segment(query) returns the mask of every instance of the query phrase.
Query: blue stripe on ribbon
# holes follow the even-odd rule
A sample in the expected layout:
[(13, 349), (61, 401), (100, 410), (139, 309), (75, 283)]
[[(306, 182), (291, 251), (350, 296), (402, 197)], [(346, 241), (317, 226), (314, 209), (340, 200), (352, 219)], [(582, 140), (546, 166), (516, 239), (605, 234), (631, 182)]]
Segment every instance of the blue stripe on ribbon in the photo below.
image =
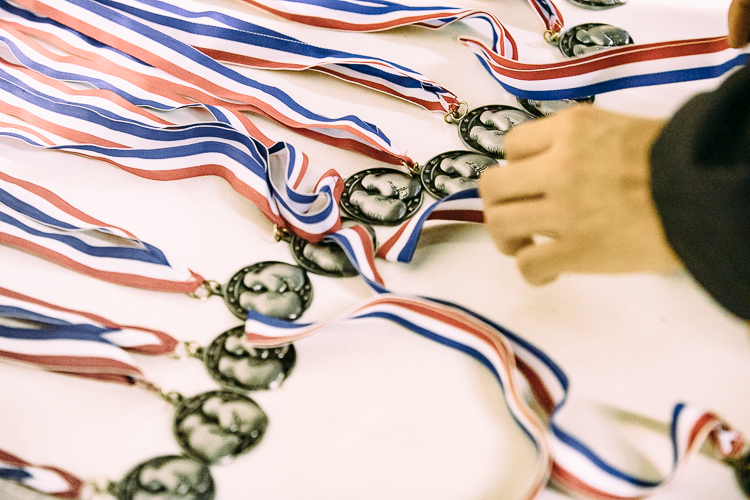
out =
[(117, 246), (95, 246), (89, 245), (76, 237), (72, 235), (46, 233), (30, 227), (14, 218), (4, 213), (0, 212), (0, 221), (13, 226), (31, 235), (60, 242), (80, 252), (93, 257), (98, 257), (119, 259), (136, 261), (155, 264), (170, 267), (169, 262), (161, 251), (157, 248), (145, 242), (139, 242), (146, 247), (146, 249)]
[(551, 430), (557, 438), (586, 457), (592, 463), (610, 475), (636, 486), (646, 488), (654, 488), (660, 485), (662, 481), (653, 481), (641, 479), (628, 474), (614, 467), (599, 457), (579, 440), (568, 434), (559, 427), (553, 421), (549, 424)]
[(76, 230), (80, 228), (54, 218), (43, 212), (37, 208), (17, 198), (6, 191), (0, 188), (0, 204), (7, 206), (20, 213), (43, 224), (67, 230)]
[(7, 466), (3, 464), (0, 464), (0, 479), (21, 482), (25, 480), (33, 477), (30, 473), (18, 468), (6, 468)]
[(31, 311), (19, 307), (0, 304), (0, 317), (5, 318), (10, 318), (18, 320), (23, 320), (50, 325), (71, 325), (70, 322)]
[(361, 2), (351, 2), (339, 0), (284, 0), (290, 3), (308, 4), (322, 7), (327, 9), (373, 16), (402, 11), (411, 12), (454, 12), (462, 10), (455, 7), (428, 6), (426, 7), (413, 6), (409, 6), (383, 0), (369, 0), (365, 3)]
[(549, 100), (574, 99), (623, 89), (707, 79), (719, 77), (736, 66), (747, 64), (750, 59), (750, 54), (739, 54), (734, 58), (722, 64), (697, 68), (692, 68), (618, 78), (594, 84), (573, 88), (554, 90), (527, 90), (504, 83), (492, 70), (486, 61), (481, 56), (477, 56), (489, 73), (509, 92), (518, 97), (536, 100)]
[(100, 328), (93, 325), (52, 325), (48, 328), (40, 329), (35, 329), (11, 327), (0, 325), (0, 337), (9, 339), (20, 340), (42, 341), (63, 340), (87, 341), (108, 344), (119, 348), (116, 344), (102, 337), (101, 335), (109, 332), (118, 331), (118, 329)]

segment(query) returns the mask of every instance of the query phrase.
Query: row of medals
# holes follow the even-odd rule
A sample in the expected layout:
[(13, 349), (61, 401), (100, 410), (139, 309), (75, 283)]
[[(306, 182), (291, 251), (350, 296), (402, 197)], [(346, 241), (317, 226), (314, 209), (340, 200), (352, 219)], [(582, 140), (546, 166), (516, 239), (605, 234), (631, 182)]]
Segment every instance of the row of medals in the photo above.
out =
[[(227, 463), (259, 443), (268, 426), (268, 416), (246, 393), (251, 391), (277, 388), (289, 376), (295, 364), (296, 352), (293, 344), (269, 349), (257, 348), (246, 344), (243, 325), (220, 334), (208, 347), (190, 346), (187, 355), (202, 360), (208, 372), (223, 388), (187, 398), (176, 397), (173, 431), (185, 454), (157, 457), (143, 462), (128, 472), (121, 481), (109, 485), (108, 490), (121, 500), (164, 499), (177, 495), (184, 500), (212, 500), (215, 496), (215, 486), (208, 466)], [(469, 149), (444, 152), (430, 159), (412, 175), (390, 168), (372, 168), (357, 173), (346, 179), (340, 207), (349, 220), (343, 219), (342, 225), (363, 224), (375, 236), (372, 225), (396, 226), (409, 219), (420, 209), (425, 191), (438, 200), (459, 191), (476, 187), (481, 171), (502, 163), (504, 135), (513, 127), (528, 120), (551, 115), (562, 109), (594, 100), (594, 96), (575, 100), (551, 101), (518, 100), (520, 106), (486, 105), (467, 112), (458, 123), (460, 138)], [(207, 287), (208, 295), (221, 295), (230, 311), (243, 321), (249, 309), (286, 321), (297, 320), (311, 304), (313, 295), (308, 272), (331, 277), (355, 276), (357, 272), (339, 247), (332, 243), (312, 244), (295, 235), (284, 235), (297, 265), (273, 261), (264, 261), (245, 267), (233, 275), (226, 285), (212, 284)], [(633, 43), (627, 32), (609, 25), (591, 23), (570, 28), (559, 40), (560, 51), (570, 57), (609, 47)], [(622, 4), (623, 0), (570, 0), (586, 8), (606, 8)]]

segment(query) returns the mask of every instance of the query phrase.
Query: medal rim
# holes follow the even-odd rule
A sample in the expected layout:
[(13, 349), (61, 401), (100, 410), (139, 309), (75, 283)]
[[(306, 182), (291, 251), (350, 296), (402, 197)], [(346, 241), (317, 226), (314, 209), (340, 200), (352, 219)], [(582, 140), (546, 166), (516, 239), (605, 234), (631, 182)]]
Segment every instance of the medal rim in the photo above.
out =
[[(225, 352), (224, 345), (227, 338), (231, 336), (238, 336), (238, 331), (241, 335), (245, 333), (245, 326), (241, 325), (225, 331), (216, 337), (205, 350), (203, 357), (204, 364), (209, 374), (213, 379), (224, 387), (230, 390), (248, 391), (261, 390), (270, 390), (271, 388), (267, 385), (251, 385), (243, 384), (233, 378), (227, 377), (218, 370), (218, 363), (221, 358), (220, 354)], [(293, 369), (296, 363), (296, 350), (293, 344), (289, 343), (287, 353), (283, 358), (275, 358), (281, 363), (284, 376), (279, 385), (283, 384), (289, 376)], [(277, 348), (255, 348), (260, 350), (271, 351)]]
[(300, 266), (279, 261), (262, 261), (242, 268), (234, 273), (225, 286), (223, 294), (224, 301), (228, 309), (237, 317), (242, 320), (246, 319), (248, 310), (242, 308), (239, 304), (239, 292), (241, 283), (245, 275), (262, 270), (274, 264), (281, 264), (298, 267), (303, 271), (305, 281), (299, 293), (303, 300), (302, 311), (297, 318), (276, 318), (286, 321), (294, 321), (300, 318), (309, 307), (313, 298), (312, 284), (305, 269)]
[[(546, 115), (539, 110), (535, 107), (530, 105), (529, 102), (533, 100), (540, 101), (551, 101), (544, 99), (545, 100), (537, 99), (528, 99), (517, 97), (517, 100), (520, 106), (526, 111), (538, 118), (543, 118), (548, 117), (554, 115)], [(570, 100), (574, 100), (581, 104), (593, 104), (595, 101), (595, 97), (593, 94), (592, 96), (582, 97), (583, 98), (569, 99)]]
[(506, 110), (513, 110), (528, 114), (534, 120), (536, 116), (523, 109), (511, 105), (501, 104), (492, 104), (483, 106), (470, 110), (458, 124), (459, 132), (459, 137), (466, 146), (471, 149), (496, 159), (504, 159), (504, 153), (497, 154), (487, 151), (483, 148), (475, 141), (470, 138), (469, 132), (483, 112), (491, 109), (499, 111)]
[[(362, 214), (360, 210), (349, 203), (348, 200), (351, 195), (360, 184), (361, 179), (367, 175), (374, 172), (380, 172), (397, 173), (409, 176), (413, 178), (414, 176), (400, 170), (386, 167), (375, 167), (354, 173), (345, 180), (343, 192), (339, 202), (339, 206), (348, 217), (357, 221), (374, 226), (396, 226), (401, 224), (412, 218), (420, 209), (423, 203), (424, 195), (421, 189), (419, 195), (406, 201), (407, 211), (405, 216), (396, 221), (383, 221), (371, 219)], [(365, 188), (360, 190), (368, 191)]]
[[(175, 438), (185, 454), (198, 461), (209, 465), (227, 464), (254, 448), (262, 439), (267, 429), (269, 422), (268, 416), (258, 404), (248, 396), (232, 390), (214, 390), (201, 393), (185, 399), (176, 406), (172, 428)], [(257, 437), (248, 435), (236, 446), (236, 452), (223, 456), (215, 460), (209, 460), (198, 451), (190, 446), (183, 432), (178, 429), (178, 424), (188, 416), (196, 412), (205, 401), (217, 395), (225, 401), (233, 401), (240, 400), (249, 402), (257, 408), (263, 416), (263, 424)]]
[(450, 195), (449, 194), (443, 193), (435, 187), (433, 173), (439, 162), (452, 155), (458, 157), (464, 154), (481, 154), (490, 158), (497, 162), (497, 166), (500, 166), (499, 159), (494, 156), (483, 153), (479, 153), (472, 150), (451, 150), (437, 155), (429, 159), (422, 167), (420, 171), (420, 179), (425, 190), (431, 195), (437, 199), (440, 200)]
[(178, 459), (182, 460), (187, 459), (192, 460), (204, 468), (210, 481), (210, 490), (206, 495), (202, 495), (198, 500), (215, 500), (216, 494), (216, 485), (214, 479), (206, 462), (187, 455), (162, 455), (145, 460), (132, 467), (122, 478), (117, 484), (116, 489), (116, 498), (119, 500), (132, 500), (133, 496), (132, 486), (137, 479), (137, 475), (147, 466), (155, 462), (160, 462), (164, 463), (173, 460)]
[(611, 26), (624, 31), (628, 34), (629, 42), (625, 44), (613, 46), (609, 48), (621, 47), (634, 44), (633, 38), (627, 30), (618, 26), (606, 23), (591, 22), (593, 23), (584, 23), (572, 27), (563, 33), (559, 40), (558, 47), (561, 53), (568, 58), (573, 58), (580, 57), (573, 54), (568, 54), (569, 50), (566, 52), (567, 47), (564, 46), (569, 43), (569, 41), (579, 29), (588, 29), (595, 26)]

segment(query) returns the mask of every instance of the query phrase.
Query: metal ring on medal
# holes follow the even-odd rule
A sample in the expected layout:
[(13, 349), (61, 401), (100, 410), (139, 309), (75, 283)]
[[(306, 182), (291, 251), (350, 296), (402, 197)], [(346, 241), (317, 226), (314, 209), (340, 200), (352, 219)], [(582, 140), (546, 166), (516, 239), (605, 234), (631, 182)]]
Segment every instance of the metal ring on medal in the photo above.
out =
[(392, 226), (398, 225), (413, 216), (421, 206), (423, 197), (421, 184), (418, 178), (411, 176), (400, 171), (388, 168), (373, 168), (358, 172), (346, 179), (344, 191), (340, 200), (340, 207), (349, 217), (368, 224)]
[(487, 168), (499, 166), (501, 161), (490, 156), (472, 151), (456, 150), (443, 153), (432, 158), (425, 163), (420, 172), (420, 177), (425, 190), (439, 200), (457, 192), (478, 187), (480, 174)]
[(505, 135), (514, 127), (524, 122), (534, 119), (536, 117), (525, 111), (508, 105), (488, 105), (469, 111), (459, 124), (459, 134), (463, 142), (470, 148), (496, 158), (504, 158), (504, 149)]
[(632, 38), (626, 30), (608, 24), (596, 23), (588, 23), (573, 27), (564, 33), (560, 39), (558, 46), (561, 52), (568, 57), (576, 57), (611, 48), (633, 44), (634, 42)]
[(312, 301), (312, 285), (304, 269), (298, 266), (276, 261), (265, 261), (245, 267), (233, 275), (224, 288), (224, 299), (229, 310), (239, 318), (245, 320), (249, 310), (280, 319), (290, 321), (298, 319), (310, 305)]
[(184, 400), (176, 408), (173, 429), (176, 440), (187, 454), (208, 464), (224, 464), (230, 462), (242, 453), (246, 452), (259, 443), (268, 426), (268, 418), (261, 408), (251, 399), (239, 393), (232, 391), (219, 390), (203, 393)]
[[(333, 242), (311, 243), (294, 234), (290, 243), (290, 249), (293, 257), (299, 266), (312, 273), (337, 278), (357, 276), (358, 272), (339, 245)], [(376, 236), (374, 230), (367, 224), (362, 222), (342, 219), (342, 228), (350, 227), (354, 225), (362, 225), (370, 234), (376, 247)]]
[(595, 95), (576, 99), (546, 100), (531, 100), (518, 97), (517, 100), (524, 109), (530, 113), (538, 117), (546, 117), (554, 115), (562, 110), (586, 103), (593, 104), (595, 100)]
[(612, 8), (624, 5), (626, 2), (626, 0), (569, 0), (569, 2), (579, 7), (591, 10), (600, 10)]
[(205, 350), (203, 355), (204, 363), (210, 375), (223, 387), (234, 390), (243, 391), (248, 391), (274, 389), (280, 386), (288, 377), (296, 362), (296, 351), (293, 344), (272, 348), (262, 348), (254, 347), (247, 343), (244, 326), (238, 326), (227, 331), (218, 336)]
[(156, 457), (143, 462), (131, 469), (117, 485), (116, 494), (118, 500), (139, 500), (145, 498), (152, 500), (170, 500), (176, 498), (183, 500), (213, 500), (215, 496), (215, 485), (209, 469), (206, 464), (186, 456), (170, 455)]

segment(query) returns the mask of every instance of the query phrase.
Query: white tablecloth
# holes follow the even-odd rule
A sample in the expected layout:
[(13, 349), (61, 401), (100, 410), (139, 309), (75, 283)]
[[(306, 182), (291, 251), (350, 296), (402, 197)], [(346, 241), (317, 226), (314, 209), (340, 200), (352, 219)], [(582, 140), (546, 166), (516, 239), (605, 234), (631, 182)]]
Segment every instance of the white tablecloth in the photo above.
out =
[[(230, 465), (212, 467), (220, 499), (309, 500), (480, 500), (517, 498), (529, 482), (536, 458), (533, 447), (510, 417), (495, 379), (475, 360), (387, 323), (373, 320), (355, 327), (339, 326), (297, 343), (298, 363), (288, 381), (278, 390), (251, 394), (270, 417), (270, 428), (259, 446)], [(750, 411), (745, 384), (750, 378), (750, 345), (745, 325), (721, 310), (687, 275), (565, 276), (545, 288), (530, 287), (521, 278), (512, 259), (499, 255), (481, 225), (440, 225), (426, 231), (412, 264), (377, 263), (390, 289), (453, 300), (494, 319), (542, 348), (566, 370), (571, 382), (571, 395), (560, 421), (612, 463), (654, 480), (669, 471), (671, 455), (665, 427), (675, 403), (684, 401), (713, 410), (750, 435)], [(271, 227), (256, 208), (217, 177), (168, 182), (144, 180), (100, 162), (66, 154), (36, 150), (22, 143), (4, 139), (0, 144), (1, 171), (51, 189), (78, 208), (99, 219), (127, 229), (207, 278), (224, 282), (240, 267), (263, 260), (293, 261), (286, 243), (273, 242)], [(0, 364), (0, 447), (32, 462), (59, 466), (83, 478), (118, 478), (136, 463), (153, 456), (180, 452), (171, 433), (172, 407), (146, 391)], [(207, 343), (220, 332), (240, 324), (217, 298), (202, 303), (184, 296), (122, 287), (88, 278), (12, 248), (0, 247), (0, 285), (57, 304), (99, 314), (121, 323), (162, 329), (181, 339)], [(472, 31), (460, 23), (435, 32), (415, 27), (374, 34), (339, 33), (293, 25), (236, 2), (210, 2), (311, 43), (382, 57), (418, 70), (456, 92), (470, 107), (515, 101), (485, 71), (475, 56), (455, 39)], [(264, 83), (276, 84), (313, 110), (329, 116), (355, 114), (375, 124), (420, 164), (442, 151), (463, 148), (455, 127), (446, 124), (441, 115), (317, 73), (277, 73), (241, 70)], [(608, 11), (586, 11), (559, 0), (568, 27), (585, 22), (606, 22), (627, 28), (637, 43), (725, 34), (728, 0), (630, 0), (626, 6)], [(665, 119), (689, 96), (719, 84), (713, 80), (616, 92), (596, 97), (597, 107)], [(524, 0), (455, 0), (443, 3), (492, 10), (505, 22), (519, 43), (522, 61), (552, 61), (562, 57), (541, 38), (542, 27)], [(653, 498), (691, 500), (743, 498), (728, 467), (700, 454), (693, 459), (673, 487)], [(255, 121), (271, 138), (288, 140), (310, 156), (313, 175), (335, 167), (343, 176), (381, 165), (367, 157), (310, 141), (259, 117)], [(199, 362), (138, 357), (144, 371), (159, 386), (191, 395), (216, 387)], [(339, 280), (312, 275), (315, 298), (305, 320), (328, 318), (372, 294), (359, 277)], [(12, 493), (0, 482), (0, 498), (14, 498)], [(563, 498), (550, 490), (542, 498)]]

